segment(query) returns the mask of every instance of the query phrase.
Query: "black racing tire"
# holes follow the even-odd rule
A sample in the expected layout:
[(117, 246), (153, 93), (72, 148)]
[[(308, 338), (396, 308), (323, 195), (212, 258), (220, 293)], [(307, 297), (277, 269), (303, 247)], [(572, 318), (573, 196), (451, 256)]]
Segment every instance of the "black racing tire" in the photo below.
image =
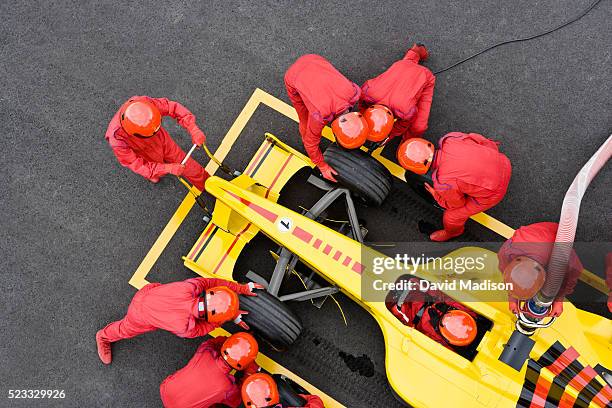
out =
[(256, 290), (257, 296), (240, 295), (240, 309), (250, 312), (242, 318), (257, 335), (267, 342), (273, 347), (278, 350), (286, 350), (290, 345), (294, 343), (301, 333), (303, 327), (301, 321), (287, 305), (263, 290)]
[(391, 189), (393, 181), (391, 173), (378, 161), (366, 153), (359, 149), (351, 150), (347, 150), (335, 144), (331, 144), (324, 153), (325, 161), (339, 173), (336, 177), (340, 184), (344, 186), (367, 203), (374, 206), (380, 206), (388, 195)]
[(288, 378), (279, 374), (275, 374), (271, 377), (273, 377), (277, 385), (279, 393), (280, 401), (283, 407), (302, 407), (306, 405), (306, 400), (298, 394), (308, 394), (308, 392), (304, 390), (297, 384)]

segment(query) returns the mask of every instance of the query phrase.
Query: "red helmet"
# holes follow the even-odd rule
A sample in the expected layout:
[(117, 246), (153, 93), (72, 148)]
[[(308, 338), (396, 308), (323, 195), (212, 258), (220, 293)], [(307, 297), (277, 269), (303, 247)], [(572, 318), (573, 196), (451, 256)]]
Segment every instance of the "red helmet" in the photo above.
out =
[(269, 374), (263, 373), (258, 373), (248, 376), (244, 381), (241, 389), (242, 399), (246, 408), (263, 408), (273, 406), (280, 402), (280, 398), (277, 386), (273, 378)]
[(237, 294), (230, 289), (224, 286), (218, 286), (206, 290), (205, 298), (206, 320), (211, 323), (218, 323), (220, 324), (234, 319), (239, 314), (239, 299)]
[(393, 127), (394, 123), (394, 116), (390, 109), (383, 105), (376, 104), (371, 106), (365, 110), (364, 117), (369, 129), (369, 133), (366, 139), (373, 142), (380, 142), (387, 138)]
[(512, 287), (509, 291), (511, 296), (519, 300), (527, 300), (535, 296), (542, 287), (544, 283), (546, 275), (545, 269), (541, 264), (534, 260), (525, 256), (518, 256), (511, 261), (505, 268), (503, 272), (503, 278), (505, 283), (511, 283)]
[(126, 103), (121, 111), (120, 122), (124, 130), (130, 135), (140, 137), (151, 137), (161, 128), (161, 114), (157, 107), (151, 102), (140, 98), (139, 100), (131, 100)]
[(365, 143), (368, 133), (368, 125), (362, 114), (358, 112), (349, 112), (339, 116), (332, 122), (331, 127), (337, 141), (340, 145), (347, 149), (354, 149), (360, 147)]
[(450, 310), (441, 317), (439, 325), (440, 332), (445, 339), (452, 345), (459, 346), (467, 346), (473, 342), (477, 333), (477, 326), (474, 318), (466, 312), (461, 310)]
[(239, 332), (226, 339), (221, 348), (221, 354), (223, 359), (233, 368), (239, 370), (245, 369), (249, 365), (256, 359), (258, 352), (258, 344), (255, 338), (251, 334), (244, 332)]
[(397, 158), (400, 165), (404, 168), (417, 174), (426, 174), (432, 163), (435, 150), (432, 143), (422, 138), (410, 138), (401, 143), (397, 151)]

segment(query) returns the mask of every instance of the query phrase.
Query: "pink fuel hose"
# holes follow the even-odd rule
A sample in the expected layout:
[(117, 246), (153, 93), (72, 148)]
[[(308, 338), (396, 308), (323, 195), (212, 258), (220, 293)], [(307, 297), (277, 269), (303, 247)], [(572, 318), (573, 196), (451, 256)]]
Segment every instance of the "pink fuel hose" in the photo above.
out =
[(557, 295), (565, 277), (574, 241), (582, 198), (590, 183), (612, 155), (612, 136), (611, 134), (597, 151), (583, 167), (573, 181), (564, 198), (557, 235), (549, 264), (547, 277), (539, 296), (542, 301), (551, 302)]

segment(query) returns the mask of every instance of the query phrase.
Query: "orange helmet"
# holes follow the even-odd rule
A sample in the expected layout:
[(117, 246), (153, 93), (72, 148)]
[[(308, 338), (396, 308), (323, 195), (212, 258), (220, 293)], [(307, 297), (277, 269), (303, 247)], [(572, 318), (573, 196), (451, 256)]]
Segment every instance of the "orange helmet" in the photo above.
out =
[(366, 139), (373, 142), (381, 142), (388, 136), (392, 129), (394, 124), (394, 116), (390, 109), (383, 105), (376, 104), (371, 106), (365, 110), (364, 117), (369, 129), (369, 133)]
[(332, 122), (331, 127), (337, 141), (340, 145), (347, 149), (354, 149), (360, 147), (365, 143), (368, 133), (368, 125), (362, 114), (358, 112), (349, 112), (339, 116)]
[(250, 408), (263, 408), (273, 406), (280, 403), (280, 398), (277, 386), (273, 378), (269, 374), (263, 373), (258, 373), (248, 376), (243, 382), (241, 390), (242, 398), (245, 407)]
[(124, 106), (121, 112), (120, 121), (122, 128), (130, 135), (140, 137), (151, 137), (161, 128), (161, 114), (157, 107), (151, 102), (147, 100), (129, 100)]
[(211, 323), (223, 323), (233, 319), (239, 314), (239, 299), (237, 294), (230, 289), (224, 286), (218, 286), (206, 290), (205, 297), (205, 303), (206, 320)]
[(249, 365), (256, 359), (258, 352), (258, 344), (255, 338), (251, 334), (244, 332), (239, 332), (226, 339), (221, 348), (221, 354), (223, 359), (234, 369), (241, 370), (245, 368)]
[(417, 174), (426, 174), (432, 163), (435, 150), (432, 143), (422, 138), (410, 138), (401, 143), (397, 151), (397, 158), (400, 165), (404, 168)]
[(503, 272), (503, 276), (504, 282), (512, 284), (512, 288), (508, 290), (512, 296), (519, 300), (527, 300), (535, 296), (542, 287), (544, 283), (546, 275), (546, 271), (542, 265), (536, 261), (525, 256), (518, 256), (511, 261), (505, 268)]
[(475, 320), (471, 315), (464, 311), (460, 310), (450, 310), (441, 317), (439, 325), (440, 332), (445, 339), (452, 345), (459, 346), (467, 346), (473, 342), (477, 333), (477, 328)]

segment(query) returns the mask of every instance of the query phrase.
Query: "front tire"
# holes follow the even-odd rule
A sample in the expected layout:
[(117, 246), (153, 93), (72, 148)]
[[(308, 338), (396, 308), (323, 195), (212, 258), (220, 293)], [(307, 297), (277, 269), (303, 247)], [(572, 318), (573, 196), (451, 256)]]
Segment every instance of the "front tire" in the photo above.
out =
[(303, 327), (300, 320), (287, 305), (268, 293), (262, 290), (256, 290), (257, 296), (240, 295), (240, 309), (250, 312), (242, 318), (256, 333), (260, 337), (277, 350), (286, 350), (300, 335)]
[(371, 156), (359, 149), (351, 150), (346, 150), (335, 144), (331, 144), (324, 153), (325, 161), (335, 169), (338, 173), (336, 177), (338, 181), (356, 195), (365, 201), (368, 205), (380, 206), (389, 194), (393, 183), (392, 176), (388, 170), (379, 162)]

